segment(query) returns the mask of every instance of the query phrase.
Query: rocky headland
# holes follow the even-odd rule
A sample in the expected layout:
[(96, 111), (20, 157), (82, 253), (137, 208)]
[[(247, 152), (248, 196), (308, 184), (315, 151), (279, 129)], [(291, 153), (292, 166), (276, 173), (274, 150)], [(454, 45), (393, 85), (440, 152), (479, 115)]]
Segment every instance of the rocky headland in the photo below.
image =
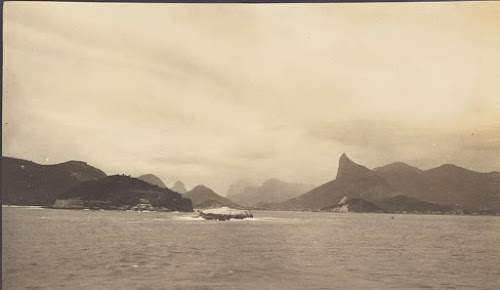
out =
[(233, 209), (228, 207), (220, 207), (222, 208), (210, 209), (200, 211), (200, 217), (201, 217), (207, 220), (215, 220), (224, 221), (232, 219), (240, 219), (253, 218), (253, 214), (248, 210)]

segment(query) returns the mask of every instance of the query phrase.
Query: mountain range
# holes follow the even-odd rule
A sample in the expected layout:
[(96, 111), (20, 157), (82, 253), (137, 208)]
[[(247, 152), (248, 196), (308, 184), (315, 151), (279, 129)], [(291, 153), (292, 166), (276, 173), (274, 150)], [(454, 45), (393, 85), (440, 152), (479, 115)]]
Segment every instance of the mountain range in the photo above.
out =
[[(232, 207), (249, 206), (256, 208), (285, 210), (318, 210), (337, 207), (339, 202), (346, 196), (352, 203), (371, 203), (389, 212), (484, 213), (500, 213), (500, 172), (481, 173), (476, 172), (450, 164), (446, 164), (429, 170), (423, 170), (401, 162), (393, 163), (371, 170), (350, 160), (346, 155), (342, 154), (335, 179), (307, 191), (311, 186), (288, 183), (274, 179), (267, 180), (260, 186), (243, 185), (239, 184), (229, 189), (229, 198), (220, 196), (208, 187), (200, 185), (187, 192), (184, 185), (179, 180), (170, 191), (158, 177), (151, 174), (141, 176), (140, 179), (119, 177), (108, 177), (104, 172), (81, 161), (72, 161), (51, 165), (43, 165), (33, 162), (16, 158), (2, 157), (2, 204), (52, 206), (57, 198), (80, 198), (88, 201), (93, 200), (110, 202), (115, 206), (123, 206), (144, 200), (169, 208), (187, 208), (187, 205), (172, 205), (182, 197), (191, 199), (193, 207), (204, 208), (224, 206)], [(295, 195), (296, 196), (283, 201), (281, 199)], [(301, 189), (308, 192), (300, 194)]]
[(400, 198), (399, 203), (415, 202), (415, 199), (428, 203), (454, 205), (481, 211), (500, 211), (500, 172), (482, 173), (475, 172), (457, 166), (448, 164), (427, 170), (422, 170), (401, 162), (394, 163), (371, 170), (350, 160), (344, 153), (340, 158), (337, 175), (335, 179), (295, 198), (276, 204), (272, 204), (272, 208), (287, 209), (307, 209), (318, 210), (328, 206), (338, 204), (343, 197), (360, 198), (376, 204), (397, 196), (404, 196), (411, 199), (404, 200)]
[(315, 186), (304, 184), (297, 184), (289, 183), (276, 179), (268, 179), (258, 186), (245, 184), (244, 182), (233, 184), (230, 186), (227, 193), (227, 197), (236, 202), (244, 206), (253, 206), (262, 202), (281, 202), (313, 189)]
[[(152, 174), (143, 175), (137, 178), (121, 175), (107, 176), (104, 172), (81, 161), (70, 161), (53, 165), (42, 165), (30, 161), (8, 157), (2, 157), (2, 204), (17, 205), (30, 205), (53, 206), (56, 200), (82, 200), (86, 207), (109, 209), (128, 209), (139, 204), (149, 204), (149, 207), (162, 208), (175, 211), (192, 211), (193, 204), (200, 208), (227, 206), (232, 207), (239, 207), (238, 204), (217, 194), (206, 186), (200, 185), (187, 192), (184, 185), (181, 181), (177, 181), (172, 188), (168, 189), (161, 179)], [(184, 193), (185, 197), (180, 193)]]
[(399, 162), (380, 167), (373, 170), (378, 175), (382, 177), (389, 182), (393, 189), (394, 194), (399, 195), (405, 195), (429, 202), (443, 204), (456, 204), (482, 210), (500, 210), (500, 172), (482, 173), (476, 172), (450, 164), (446, 164), (429, 170), (421, 170), (404, 163)]

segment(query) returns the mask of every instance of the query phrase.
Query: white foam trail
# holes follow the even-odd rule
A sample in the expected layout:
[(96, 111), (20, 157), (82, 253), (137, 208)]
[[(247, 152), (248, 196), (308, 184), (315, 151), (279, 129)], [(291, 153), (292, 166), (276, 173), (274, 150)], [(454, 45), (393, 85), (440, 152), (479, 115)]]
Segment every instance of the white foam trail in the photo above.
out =
[(204, 219), (202, 217), (198, 216), (181, 216), (179, 217), (173, 217), (173, 219), (178, 220), (195, 221), (204, 221)]
[(260, 222), (264, 222), (275, 221), (279, 219), (273, 218), (263, 218), (255, 217), (253, 218), (249, 218), (243, 219), (243, 221), (247, 221)]

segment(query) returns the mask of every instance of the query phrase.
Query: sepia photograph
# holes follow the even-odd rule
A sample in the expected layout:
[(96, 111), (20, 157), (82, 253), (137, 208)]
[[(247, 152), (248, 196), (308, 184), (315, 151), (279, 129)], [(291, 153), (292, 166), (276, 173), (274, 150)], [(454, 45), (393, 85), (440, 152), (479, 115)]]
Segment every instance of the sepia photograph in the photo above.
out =
[(1, 288), (6, 290), (103, 289), (171, 290), (350, 289), (458, 289), (499, 290), (500, 282), (500, 1), (481, 1), (334, 3), (190, 3), (7, 1), (3, 3), (2, 131), (1, 164), (2, 236)]

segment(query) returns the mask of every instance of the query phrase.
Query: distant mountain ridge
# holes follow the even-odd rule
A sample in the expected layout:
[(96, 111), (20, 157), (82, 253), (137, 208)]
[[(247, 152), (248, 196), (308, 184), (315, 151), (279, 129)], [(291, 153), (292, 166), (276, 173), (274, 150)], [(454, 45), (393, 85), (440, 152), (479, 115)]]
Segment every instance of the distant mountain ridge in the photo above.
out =
[(193, 206), (195, 208), (213, 207), (216, 205), (226, 206), (232, 208), (236, 208), (240, 206), (231, 200), (227, 198), (221, 196), (216, 193), (211, 189), (203, 185), (198, 185), (191, 190), (184, 194), (183, 193), (183, 197), (187, 198), (192, 200)]
[(184, 194), (187, 192), (185, 185), (180, 181), (176, 181), (174, 185), (170, 188), (171, 190), (179, 193)]
[(374, 172), (388, 181), (394, 189), (395, 194), (413, 197), (425, 201), (440, 204), (456, 204), (481, 210), (500, 210), (500, 175), (498, 172), (482, 173), (476, 172), (450, 164), (445, 164), (438, 167), (427, 170), (413, 169), (405, 165), (396, 166), (390, 164), (383, 167), (375, 168)]
[[(350, 160), (346, 155), (342, 154), (339, 160), (339, 166), (336, 179), (322, 185), (302, 195), (278, 204), (272, 204), (271, 208), (284, 209), (309, 209), (316, 210), (336, 204), (345, 196), (352, 198), (360, 198), (376, 204), (384, 200), (401, 195), (424, 202), (441, 205), (456, 205), (483, 211), (488, 211), (492, 210), (500, 212), (500, 176), (499, 172), (481, 173), (468, 170), (455, 165), (447, 164), (428, 170), (422, 170), (402, 162), (396, 162), (371, 170)], [(399, 202), (416, 204), (414, 200), (406, 199)]]
[(162, 188), (167, 188), (167, 187), (163, 181), (160, 178), (153, 174), (147, 174), (137, 177), (137, 179), (139, 179)]
[(262, 202), (281, 202), (312, 189), (315, 186), (304, 184), (298, 184), (288, 183), (275, 178), (264, 181), (260, 186), (251, 185), (241, 186), (237, 184), (230, 185), (227, 195), (230, 199), (242, 205), (248, 206), (252, 206)]
[(101, 179), (107, 176), (104, 172), (81, 161), (68, 161), (63, 163), (51, 165), (42, 165), (31, 161), (9, 157), (2, 157), (2, 204), (23, 205), (53, 205), (57, 196), (71, 188), (85, 181)]
[[(233, 188), (237, 202), (219, 195), (205, 186), (198, 186), (183, 195), (191, 200), (193, 205), (201, 207), (217, 207), (221, 206), (238, 207), (240, 203), (246, 205), (253, 203), (252, 207), (264, 209), (318, 210), (336, 205), (345, 197), (351, 200), (359, 199), (376, 205), (390, 212), (464, 213), (468, 212), (483, 214), (500, 213), (500, 172), (479, 173), (451, 164), (446, 164), (427, 170), (422, 170), (402, 162), (396, 162), (371, 170), (350, 160), (347, 155), (342, 154), (335, 179), (312, 189), (302, 194), (284, 201), (276, 201), (277, 195), (283, 198), (285, 192), (289, 193), (303, 185), (291, 184), (274, 179), (268, 180), (259, 186), (237, 186)], [(81, 161), (72, 161), (51, 165), (42, 165), (30, 161), (8, 157), (2, 157), (2, 203), (16, 205), (53, 205), (55, 200), (83, 184), (98, 184), (95, 192), (101, 192), (104, 197), (107, 193), (101, 187), (119, 188), (133, 202), (147, 199), (158, 204), (168, 195), (177, 200), (175, 193), (185, 191), (185, 186), (179, 180), (170, 191), (159, 178), (153, 175), (140, 176), (147, 181), (133, 179), (141, 182), (112, 178), (108, 179), (104, 172)], [(126, 183), (131, 188), (107, 185), (110, 180)], [(123, 201), (114, 192), (112, 201)], [(90, 196), (94, 193), (89, 192), (83, 196)], [(104, 179), (103, 183), (95, 182)], [(98, 201), (103, 198), (96, 197)], [(72, 198), (77, 196), (67, 195)]]

